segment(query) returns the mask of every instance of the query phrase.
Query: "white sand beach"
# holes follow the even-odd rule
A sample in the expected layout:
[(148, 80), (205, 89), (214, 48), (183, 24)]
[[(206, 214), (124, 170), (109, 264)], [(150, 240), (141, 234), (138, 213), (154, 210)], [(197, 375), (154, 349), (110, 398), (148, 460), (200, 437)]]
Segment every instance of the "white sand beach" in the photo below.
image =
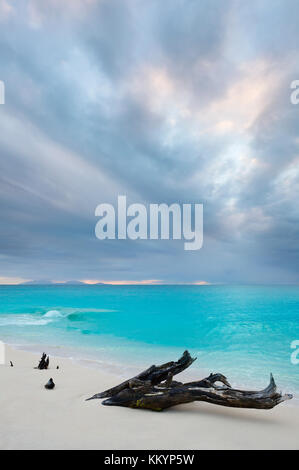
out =
[[(7, 449), (190, 449), (299, 449), (299, 408), (287, 402), (269, 411), (260, 410), (233, 409), (202, 403), (194, 403), (180, 406), (161, 412), (102, 406), (100, 400), (85, 401), (85, 399), (120, 382), (120, 377), (91, 368), (84, 367), (68, 359), (50, 357), (50, 369), (41, 371), (33, 368), (38, 363), (40, 355), (13, 349), (6, 346), (6, 364), (0, 366), (0, 449)], [(52, 377), (56, 385), (55, 390), (46, 390), (43, 385)], [(14, 367), (10, 367), (9, 360), (13, 361)]]

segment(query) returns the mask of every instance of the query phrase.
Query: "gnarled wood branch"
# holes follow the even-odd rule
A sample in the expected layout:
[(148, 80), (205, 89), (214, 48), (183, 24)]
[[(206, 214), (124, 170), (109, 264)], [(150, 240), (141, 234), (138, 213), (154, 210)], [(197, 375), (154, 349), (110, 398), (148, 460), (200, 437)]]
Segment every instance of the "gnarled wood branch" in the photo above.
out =
[(48, 369), (49, 363), (49, 356), (46, 355), (46, 353), (43, 353), (39, 363), (37, 367), (34, 368), (37, 369), (41, 369), (39, 370)]
[[(115, 406), (121, 406), (133, 408), (141, 408), (159, 411), (179, 404), (188, 403), (195, 401), (203, 401), (214, 404), (230, 407), (265, 409), (270, 409), (282, 402), (292, 398), (290, 394), (283, 395), (277, 392), (275, 381), (271, 373), (269, 385), (264, 390), (258, 391), (246, 391), (232, 388), (225, 376), (219, 373), (215, 374), (211, 374), (206, 378), (199, 381), (190, 382), (185, 384), (173, 380), (173, 376), (185, 369), (194, 362), (195, 358), (191, 358), (189, 352), (185, 351), (182, 357), (176, 362), (165, 363), (160, 366), (152, 366), (147, 370), (115, 387), (93, 396), (88, 399), (103, 398), (108, 398), (102, 402), (104, 405)], [(220, 382), (221, 386), (215, 385)]]
[(100, 393), (96, 394), (87, 400), (95, 399), (99, 399), (103, 398), (110, 397), (117, 394), (121, 391), (129, 387), (130, 381), (132, 384), (134, 380), (138, 380), (143, 383), (147, 382), (152, 385), (158, 384), (168, 378), (169, 374), (175, 375), (181, 372), (191, 365), (197, 358), (192, 358), (189, 352), (185, 351), (179, 360), (175, 362), (173, 361), (157, 366), (153, 365), (147, 369), (136, 376), (130, 379), (125, 381), (117, 386)]

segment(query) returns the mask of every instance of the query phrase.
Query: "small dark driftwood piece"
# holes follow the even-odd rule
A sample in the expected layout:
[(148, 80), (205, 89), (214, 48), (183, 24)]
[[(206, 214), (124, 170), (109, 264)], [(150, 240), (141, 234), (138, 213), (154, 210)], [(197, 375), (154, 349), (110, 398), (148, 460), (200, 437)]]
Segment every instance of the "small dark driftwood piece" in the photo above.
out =
[[(102, 403), (109, 406), (118, 406), (148, 409), (156, 411), (161, 411), (165, 409), (176, 405), (198, 401), (202, 401), (223, 406), (241, 408), (270, 409), (282, 402), (293, 397), (289, 394), (283, 395), (277, 392), (276, 385), (272, 373), (270, 376), (270, 383), (264, 390), (258, 391), (245, 391), (232, 388), (225, 376), (219, 373), (209, 375), (208, 377), (201, 380), (187, 383), (178, 382), (173, 380), (173, 376), (190, 366), (197, 359), (191, 357), (188, 351), (185, 351), (180, 359), (175, 362), (170, 362), (157, 366), (152, 366), (134, 377), (110, 389), (93, 396), (86, 400), (107, 398)], [(220, 382), (223, 385), (215, 385)]]
[(49, 356), (46, 355), (46, 353), (43, 353), (40, 361), (37, 367), (35, 368), (41, 370), (48, 369), (49, 363)]

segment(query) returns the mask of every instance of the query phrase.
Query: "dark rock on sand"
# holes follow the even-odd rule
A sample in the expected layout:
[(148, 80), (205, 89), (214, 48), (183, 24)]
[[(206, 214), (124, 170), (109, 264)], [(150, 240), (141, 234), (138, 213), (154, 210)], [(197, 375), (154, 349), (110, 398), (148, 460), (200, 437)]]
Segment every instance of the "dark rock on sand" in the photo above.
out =
[(54, 388), (55, 387), (55, 383), (54, 383), (52, 378), (50, 378), (48, 382), (47, 383), (46, 385), (45, 383), (45, 388), (50, 390)]

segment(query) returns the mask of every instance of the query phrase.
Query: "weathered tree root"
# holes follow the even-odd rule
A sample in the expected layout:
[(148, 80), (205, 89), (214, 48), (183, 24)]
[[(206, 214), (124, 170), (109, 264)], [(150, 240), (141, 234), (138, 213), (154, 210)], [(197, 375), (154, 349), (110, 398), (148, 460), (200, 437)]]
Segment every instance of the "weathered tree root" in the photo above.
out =
[(43, 353), (39, 363), (37, 367), (34, 368), (37, 369), (41, 369), (39, 370), (48, 369), (49, 363), (49, 356), (46, 355), (46, 353)]
[(100, 393), (96, 394), (88, 399), (86, 400), (106, 398), (117, 394), (123, 390), (128, 388), (134, 381), (140, 381), (141, 384), (148, 383), (151, 385), (155, 385), (160, 383), (165, 380), (170, 376), (176, 375), (184, 370), (192, 364), (196, 359), (191, 357), (188, 351), (185, 351), (180, 359), (176, 362), (172, 361), (158, 366), (153, 365), (147, 369), (136, 376), (130, 379), (125, 381), (117, 386)]
[[(191, 382), (185, 384), (173, 380), (173, 376), (190, 366), (196, 359), (191, 357), (188, 351), (185, 351), (181, 358), (176, 362), (171, 362), (157, 366), (153, 366), (136, 376), (126, 381), (115, 387), (90, 397), (88, 400), (106, 398), (102, 403), (110, 406), (121, 406), (133, 408), (141, 408), (159, 411), (179, 404), (188, 403), (195, 401), (203, 401), (214, 404), (230, 407), (265, 409), (270, 409), (282, 402), (293, 397), (289, 394), (283, 395), (277, 392), (274, 379), (271, 373), (269, 386), (262, 391), (245, 391), (232, 388), (224, 375), (217, 373), (199, 381)], [(217, 387), (216, 382), (224, 384)]]

